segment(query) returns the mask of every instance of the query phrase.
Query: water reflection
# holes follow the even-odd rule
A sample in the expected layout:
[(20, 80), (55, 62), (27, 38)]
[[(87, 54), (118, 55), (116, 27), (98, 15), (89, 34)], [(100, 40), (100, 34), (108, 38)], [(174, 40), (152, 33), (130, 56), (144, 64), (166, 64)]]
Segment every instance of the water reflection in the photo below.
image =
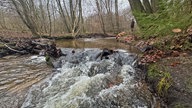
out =
[(99, 48), (104, 49), (102, 48), (118, 49), (124, 49), (128, 51), (129, 52), (139, 53), (139, 52), (135, 47), (128, 45), (127, 45), (123, 43), (117, 42), (115, 38), (88, 38), (86, 39), (69, 40), (62, 40), (56, 41), (58, 47), (67, 48)]

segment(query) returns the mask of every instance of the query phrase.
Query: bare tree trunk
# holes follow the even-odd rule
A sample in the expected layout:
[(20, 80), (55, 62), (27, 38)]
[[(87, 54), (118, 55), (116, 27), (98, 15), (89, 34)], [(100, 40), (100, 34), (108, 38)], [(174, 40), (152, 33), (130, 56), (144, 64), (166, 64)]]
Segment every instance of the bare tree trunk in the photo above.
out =
[(56, 21), (55, 12), (56, 14), (55, 10), (55, 6), (54, 8), (55, 2), (52, 0), (51, 1), (51, 5), (53, 18), (53, 32), (55, 33), (56, 24), (55, 23)]
[[(73, 29), (73, 28), (75, 25), (74, 25), (76, 17), (75, 19), (75, 12), (73, 11), (75, 11), (73, 7), (73, 1), (75, 0), (69, 0), (70, 16), (71, 20), (72, 24), (71, 22), (72, 26), (70, 27), (73, 27), (70, 29)], [(71, 30), (71, 31), (72, 31), (72, 30)]]
[(152, 11), (153, 13), (152, 8), (150, 4), (149, 0), (143, 0), (143, 2), (145, 9), (146, 13), (152, 13)]
[(60, 0), (56, 0), (59, 10), (59, 12), (61, 16), (66, 27), (68, 33), (70, 33), (70, 29), (66, 19), (66, 16), (65, 16), (63, 8), (62, 8)]
[(65, 0), (63, 0), (64, 11), (66, 14), (65, 13), (66, 21), (68, 24), (69, 29), (69, 33), (71, 33), (71, 31), (72, 25), (70, 24), (71, 20), (71, 18), (68, 10), (66, 5)]
[(145, 10), (140, 0), (128, 0), (130, 4), (132, 11), (141, 12), (145, 12)]
[(101, 25), (103, 33), (106, 34), (105, 26), (104, 21), (101, 10), (100, 3), (99, 4), (98, 0), (95, 0), (98, 12), (98, 14), (100, 18)]
[(78, 28), (81, 28), (82, 25), (82, 31), (85, 32), (84, 24), (84, 20), (82, 12), (82, 0), (79, 0), (79, 17), (78, 21), (79, 21), (78, 25), (81, 26)]
[(153, 13), (157, 11), (158, 8), (159, 0), (151, 0), (151, 5), (153, 12)]
[[(29, 14), (28, 16), (29, 10), (26, 4), (23, 0), (18, 0), (18, 2), (17, 1), (13, 0), (11, 0), (16, 9), (16, 11), (22, 20), (24, 24), (28, 27), (31, 32), (32, 32), (33, 36), (39, 36), (38, 32), (37, 34), (37, 29), (34, 24), (30, 18)], [(19, 8), (19, 4), (17, 3), (20, 3), (20, 7)]]
[(33, 0), (30, 0), (28, 3), (29, 7), (28, 5), (30, 13), (27, 14), (30, 14), (30, 18), (32, 21), (35, 27), (37, 28), (38, 32), (39, 32), (43, 31), (40, 29), (41, 24), (39, 23), (41, 22), (40, 19), (39, 14), (40, 14), (37, 9), (35, 5)]
[(41, 24), (44, 32), (47, 33), (49, 32), (47, 32), (46, 21), (46, 17), (45, 12), (43, 6), (42, 0), (39, 0), (40, 4), (39, 6), (41, 13), (41, 23), (43, 24)]
[(115, 0), (115, 13), (116, 21), (116, 25), (117, 29), (116, 27), (116, 32), (119, 33), (120, 32), (119, 25), (119, 18), (118, 5), (118, 0)]
[(49, 2), (51, 1), (47, 0), (47, 8), (49, 21), (49, 36), (51, 36), (52, 30), (52, 24), (50, 12), (49, 6)]
[(112, 7), (113, 9), (112, 4), (113, 6), (112, 0), (105, 0), (105, 6), (107, 13), (107, 17), (108, 15), (107, 19), (108, 18), (112, 28), (111, 30), (114, 32), (115, 31), (114, 26), (113, 18)]

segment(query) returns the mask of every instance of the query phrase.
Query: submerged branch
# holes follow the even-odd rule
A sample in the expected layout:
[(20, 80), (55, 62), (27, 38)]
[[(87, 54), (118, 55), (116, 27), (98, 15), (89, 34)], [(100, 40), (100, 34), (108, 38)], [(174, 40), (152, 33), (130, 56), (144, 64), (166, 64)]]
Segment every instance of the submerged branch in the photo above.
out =
[(23, 54), (28, 52), (25, 51), (21, 51), (14, 49), (10, 47), (6, 44), (2, 42), (0, 42), (2, 44), (7, 48), (10, 50), (18, 53), (22, 53)]

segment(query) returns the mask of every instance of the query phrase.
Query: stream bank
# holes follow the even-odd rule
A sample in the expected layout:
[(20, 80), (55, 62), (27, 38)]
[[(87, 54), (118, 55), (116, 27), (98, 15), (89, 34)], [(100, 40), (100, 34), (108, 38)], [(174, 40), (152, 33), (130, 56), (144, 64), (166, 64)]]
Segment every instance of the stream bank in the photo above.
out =
[(147, 81), (157, 95), (167, 104), (168, 108), (191, 108), (192, 106), (191, 100), (192, 100), (192, 56), (189, 56), (185, 57), (171, 57), (165, 58), (156, 63), (150, 64), (148, 69), (147, 80)]
[(179, 33), (181, 34), (176, 34), (172, 36), (157, 37), (153, 36), (152, 36), (148, 39), (139, 39), (134, 37), (136, 36), (126, 35), (118, 37), (119, 42), (135, 46), (139, 49), (141, 50), (140, 59), (139, 64), (141, 65), (140, 67), (146, 70), (146, 81), (150, 87), (155, 96), (159, 97), (159, 100), (166, 104), (167, 108), (191, 108), (192, 106), (191, 102), (192, 98), (192, 87), (191, 89), (192, 80), (191, 82), (192, 76), (192, 67), (191, 69), (192, 62), (191, 64), (192, 58), (192, 37), (191, 33), (184, 33), (186, 34)]

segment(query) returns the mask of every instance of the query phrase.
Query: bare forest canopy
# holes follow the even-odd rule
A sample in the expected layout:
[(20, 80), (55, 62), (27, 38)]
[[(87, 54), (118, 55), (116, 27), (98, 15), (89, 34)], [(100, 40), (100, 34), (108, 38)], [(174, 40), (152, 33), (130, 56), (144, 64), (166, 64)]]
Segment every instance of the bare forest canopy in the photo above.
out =
[(185, 30), (191, 25), (192, 21), (192, 0), (0, 0), (0, 30), (8, 30), (26, 33), (27, 32), (31, 32), (35, 36), (45, 35), (48, 36), (57, 35), (55, 36), (64, 35), (76, 36), (77, 34), (94, 33), (118, 33), (124, 31), (130, 33), (130, 22), (133, 17), (136, 21), (138, 26), (137, 33), (141, 36), (148, 37), (152, 35), (165, 35), (170, 34), (172, 29), (179, 28)]
[(130, 8), (128, 0), (0, 0), (0, 30), (8, 30), (24, 32), (31, 32), (34, 36), (47, 35), (59, 35), (68, 34), (74, 36), (78, 34), (91, 33), (117, 33), (121, 31), (129, 31), (129, 25), (132, 17)]

